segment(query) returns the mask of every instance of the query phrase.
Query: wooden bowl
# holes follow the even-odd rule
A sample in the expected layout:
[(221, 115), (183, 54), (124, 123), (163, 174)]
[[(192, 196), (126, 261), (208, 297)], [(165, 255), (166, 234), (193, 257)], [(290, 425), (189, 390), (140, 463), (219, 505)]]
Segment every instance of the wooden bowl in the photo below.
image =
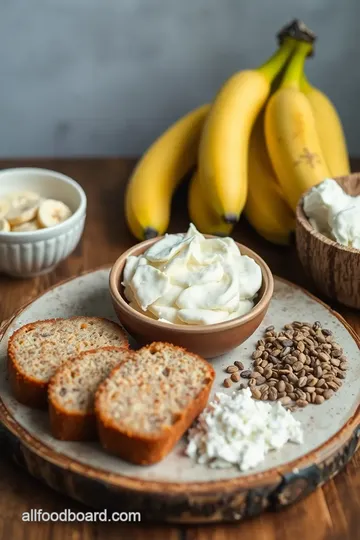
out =
[[(296, 243), (298, 256), (306, 272), (313, 280), (319, 290), (329, 297), (349, 307), (360, 309), (360, 250), (342, 245), (328, 238), (314, 229), (309, 222), (303, 210), (303, 201), (304, 195), (297, 206), (296, 215)], [(355, 173), (335, 179), (349, 195), (356, 196), (360, 195), (360, 173)]]
[(274, 283), (272, 273), (261, 257), (243, 245), (237, 244), (242, 254), (250, 257), (256, 261), (262, 270), (263, 283), (259, 293), (257, 302), (253, 309), (245, 315), (229, 321), (205, 326), (169, 324), (152, 319), (130, 307), (124, 296), (124, 291), (121, 284), (123, 271), (127, 257), (131, 255), (138, 256), (160, 239), (155, 238), (136, 245), (121, 255), (117, 260), (112, 268), (110, 275), (110, 291), (113, 304), (118, 318), (127, 331), (140, 345), (156, 341), (168, 342), (185, 348), (206, 358), (216, 357), (233, 349), (245, 341), (255, 331), (262, 321), (267, 311), (273, 293)]

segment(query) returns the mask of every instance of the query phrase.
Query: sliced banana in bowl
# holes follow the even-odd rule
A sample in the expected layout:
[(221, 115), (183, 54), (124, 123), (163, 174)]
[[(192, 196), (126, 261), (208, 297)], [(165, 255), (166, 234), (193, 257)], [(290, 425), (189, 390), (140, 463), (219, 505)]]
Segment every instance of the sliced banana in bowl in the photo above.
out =
[(70, 208), (62, 202), (57, 200), (51, 199), (47, 199), (40, 203), (38, 210), (37, 217), (41, 227), (46, 228), (52, 227), (61, 223), (68, 219), (72, 214)]
[[(28, 278), (51, 272), (57, 265), (71, 254), (82, 238), (86, 217), (87, 198), (83, 188), (76, 181), (64, 174), (46, 169), (21, 167), (13, 169), (5, 169), (0, 172), (0, 274), (24, 278)], [(50, 200), (43, 205), (46, 200)]]
[(65, 221), (72, 215), (72, 211), (66, 204), (61, 201), (53, 199), (47, 199), (32, 191), (17, 191), (0, 198), (0, 232), (29, 232), (38, 230), (44, 228), (49, 228), (59, 224)]

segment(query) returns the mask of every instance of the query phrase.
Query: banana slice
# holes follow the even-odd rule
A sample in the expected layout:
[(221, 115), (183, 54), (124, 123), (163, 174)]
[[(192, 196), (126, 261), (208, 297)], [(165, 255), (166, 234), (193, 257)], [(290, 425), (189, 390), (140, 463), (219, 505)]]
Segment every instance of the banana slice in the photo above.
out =
[(12, 227), (16, 225), (20, 225), (28, 221), (32, 221), (36, 216), (38, 209), (39, 205), (37, 201), (29, 201), (17, 206), (11, 206), (10, 211), (6, 214), (6, 218)]
[(8, 232), (11, 231), (9, 222), (5, 219), (4, 218), (0, 218), (0, 232)]
[(29, 203), (33, 203), (35, 202), (39, 204), (41, 199), (40, 195), (34, 192), (28, 191), (18, 191), (12, 193), (8, 195), (8, 199), (12, 208), (19, 208), (24, 206)]
[(8, 199), (4, 197), (0, 199), (0, 219), (5, 217), (8, 212), (10, 208), (10, 203)]
[(7, 219), (11, 226), (16, 226), (34, 220), (37, 214), (38, 208), (38, 201), (32, 200), (25, 200), (21, 203), (16, 206), (11, 205), (10, 209), (6, 215), (6, 219)]
[(51, 227), (63, 222), (70, 217), (72, 213), (69, 207), (63, 203), (63, 202), (51, 199), (47, 199), (40, 204), (38, 211), (38, 219), (40, 226), (46, 228)]
[(27, 232), (34, 231), (40, 229), (40, 227), (36, 220), (31, 221), (23, 223), (22, 224), (13, 226), (11, 230), (14, 232)]
[(36, 216), (41, 199), (37, 193), (29, 191), (17, 191), (19, 192), (14, 192), (8, 195), (7, 200), (9, 204), (9, 207), (5, 217), (9, 222), (12, 227), (26, 223), (33, 220)]

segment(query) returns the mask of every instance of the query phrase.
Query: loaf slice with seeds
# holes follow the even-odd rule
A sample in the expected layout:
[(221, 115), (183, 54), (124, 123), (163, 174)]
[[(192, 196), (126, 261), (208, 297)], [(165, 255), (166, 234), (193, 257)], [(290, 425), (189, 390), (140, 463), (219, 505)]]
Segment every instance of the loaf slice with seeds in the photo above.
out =
[(215, 374), (211, 365), (202, 358), (179, 347), (163, 343), (154, 343), (133, 353), (129, 359), (115, 368), (111, 374), (98, 388), (95, 400), (95, 410), (100, 441), (104, 448), (128, 461), (138, 464), (150, 464), (159, 461), (170, 451), (206, 405)]
[(103, 318), (82, 316), (68, 319), (54, 319), (30, 323), (20, 328), (10, 337), (8, 345), (8, 362), (10, 382), (13, 394), (19, 402), (34, 407), (46, 407), (47, 401), (47, 388), (50, 379), (64, 362), (84, 351), (107, 346), (128, 347), (128, 342), (125, 334), (121, 327), (115, 323)]
[(62, 365), (51, 379), (49, 385), (48, 393), (50, 424), (53, 436), (62, 440), (91, 440), (96, 439), (96, 424), (94, 410), (94, 397), (99, 384), (107, 377), (116, 365), (123, 361), (132, 354), (126, 348), (105, 347), (94, 350), (83, 352), (79, 356), (69, 360)]

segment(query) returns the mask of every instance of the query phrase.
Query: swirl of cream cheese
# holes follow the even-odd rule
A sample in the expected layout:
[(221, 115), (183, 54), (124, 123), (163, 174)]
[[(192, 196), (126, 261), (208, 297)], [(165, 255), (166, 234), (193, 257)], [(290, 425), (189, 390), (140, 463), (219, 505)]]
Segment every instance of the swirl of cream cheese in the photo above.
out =
[(262, 274), (259, 265), (252, 259), (241, 254), (232, 238), (213, 238), (207, 239), (191, 224), (186, 234), (169, 234), (154, 244), (139, 257), (128, 256), (124, 270), (123, 277), (124, 294), (129, 303), (134, 309), (151, 317), (168, 323), (206, 325), (213, 324), (232, 319), (248, 313), (254, 307), (254, 299), (262, 284)]
[(334, 179), (326, 179), (322, 183), (310, 190), (308, 194), (304, 197), (304, 211), (314, 229), (332, 239), (343, 245), (355, 248), (360, 250), (360, 196), (354, 197), (345, 193), (340, 185)]

